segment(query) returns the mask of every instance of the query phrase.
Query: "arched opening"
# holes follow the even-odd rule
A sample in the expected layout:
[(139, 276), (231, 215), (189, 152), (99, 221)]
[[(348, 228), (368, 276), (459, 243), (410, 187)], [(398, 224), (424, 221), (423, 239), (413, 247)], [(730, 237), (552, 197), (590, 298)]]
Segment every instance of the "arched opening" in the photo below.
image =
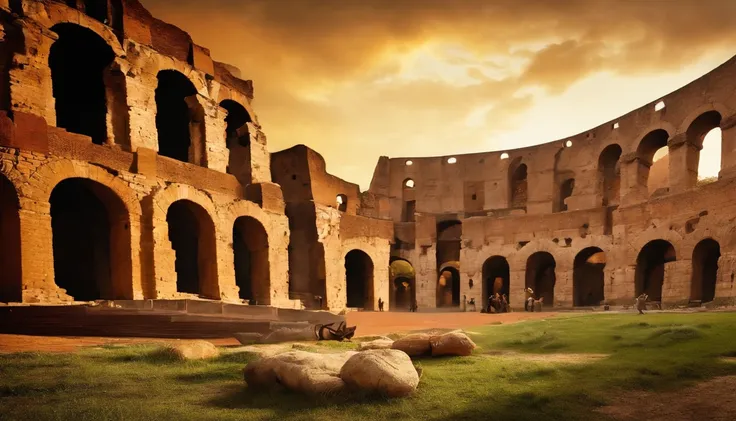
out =
[(252, 121), (250, 116), (246, 109), (240, 104), (232, 100), (225, 100), (220, 103), (220, 107), (224, 108), (228, 112), (225, 119), (226, 125), (226, 135), (227, 147), (230, 149), (236, 145), (246, 147), (250, 147), (250, 136), (247, 124)]
[(20, 233), (19, 204), (17, 192), (13, 184), (4, 176), (0, 175), (0, 295), (0, 302), (22, 302), (21, 255), (20, 242), (21, 238)]
[(343, 194), (340, 194), (336, 196), (336, 202), (338, 210), (342, 212), (346, 212), (347, 210), (348, 200), (347, 196)]
[(188, 200), (179, 200), (171, 204), (167, 212), (168, 234), (171, 245), (175, 253), (175, 264), (177, 292), (196, 294), (206, 298), (219, 299), (219, 288), (217, 282), (216, 240), (215, 226), (207, 211), (199, 205)]
[(270, 300), (270, 276), (268, 236), (262, 224), (253, 217), (243, 216), (237, 218), (233, 226), (233, 241), (234, 265), (236, 284), (239, 288), (239, 297), (244, 300), (248, 300), (253, 304), (268, 304)]
[(390, 308), (394, 311), (404, 311), (410, 309), (416, 298), (415, 281), (415, 272), (411, 263), (405, 260), (397, 258), (391, 261), (389, 268), (390, 277), (392, 288), (392, 298), (390, 302)]
[(575, 182), (574, 178), (569, 178), (562, 182), (560, 186), (559, 195), (559, 201), (558, 206), (559, 212), (563, 212), (568, 210), (568, 205), (566, 202), (567, 199), (572, 196), (574, 190)]
[(639, 179), (647, 187), (648, 195), (653, 195), (656, 191), (665, 192), (669, 189), (669, 158), (667, 145), (668, 143), (669, 135), (664, 129), (657, 129), (647, 134), (641, 141), (637, 149), (637, 154), (639, 161)]
[(637, 261), (635, 277), (636, 295), (638, 296), (645, 292), (649, 296), (649, 300), (655, 302), (660, 302), (662, 299), (662, 289), (665, 277), (665, 264), (676, 260), (676, 255), (674, 247), (668, 241), (662, 240), (653, 240), (644, 246), (637, 257)]
[(190, 80), (178, 71), (165, 70), (159, 72), (157, 77), (158, 83), (155, 93), (155, 98), (157, 110), (156, 117), (156, 125), (158, 133), (159, 154), (174, 159), (199, 165), (205, 165), (204, 158), (204, 109), (198, 101), (196, 88)]
[(589, 247), (579, 252), (575, 258), (574, 262), (573, 279), (573, 306), (599, 306), (604, 300), (604, 270), (606, 263), (606, 255), (600, 248), (594, 247)]
[(521, 208), (526, 209), (527, 201), (527, 168), (526, 164), (521, 163), (520, 159), (517, 160), (509, 169), (510, 171), (509, 175), (510, 181), (510, 208)]
[(702, 114), (693, 121), (688, 128), (686, 134), (687, 140), (694, 148), (686, 150), (688, 154), (687, 169), (689, 174), (697, 173), (697, 177), (693, 177), (689, 181), (688, 187), (693, 187), (697, 184), (704, 184), (717, 180), (721, 167), (721, 149), (722, 135), (720, 127), (722, 116), (716, 111), (710, 111)]
[(437, 286), (437, 307), (457, 307), (461, 305), (460, 294), (460, 273), (458, 269), (452, 266), (448, 266), (441, 269)]
[(132, 299), (132, 270), (130, 224), (129, 214), (123, 201), (108, 187), (88, 179), (72, 178), (61, 181), (52, 191), (50, 198), (50, 205), (55, 282), (77, 301), (90, 301), (100, 299)]
[(374, 266), (372, 260), (365, 252), (356, 249), (349, 252), (345, 258), (346, 284), (347, 307), (352, 308), (361, 308), (369, 310), (374, 310), (373, 278)]
[(600, 154), (598, 162), (598, 167), (602, 196), (602, 206), (615, 206), (619, 204), (620, 196), (620, 186), (621, 182), (620, 175), (620, 158), (622, 154), (622, 148), (617, 144), (613, 144), (606, 147)]
[(108, 138), (107, 121), (108, 103), (105, 82), (105, 70), (113, 62), (115, 55), (112, 49), (101, 37), (91, 30), (78, 25), (65, 23), (56, 25), (51, 29), (60, 36), (51, 47), (49, 58), (49, 66), (51, 71), (53, 95), (55, 99), (56, 126), (71, 132), (91, 137), (94, 144), (104, 144)]
[[(490, 297), (496, 294), (507, 296), (507, 300), (510, 300), (510, 271), (508, 262), (503, 256), (493, 256), (485, 261), (482, 268), (483, 284), (483, 292), (482, 299), (486, 300)], [(483, 305), (488, 305), (484, 301)]]
[(718, 270), (718, 262), (721, 255), (719, 242), (709, 238), (701, 241), (697, 244), (693, 252), (692, 262), (691, 301), (699, 302), (703, 303), (713, 301), (716, 289)]
[(549, 252), (536, 252), (527, 259), (525, 282), (527, 288), (532, 288), (536, 299), (543, 299), (543, 305), (551, 307), (554, 303), (554, 291), (556, 280), (555, 270), (556, 264), (554, 257)]
[(402, 184), (402, 200), (403, 204), (402, 211), (402, 222), (415, 222), (416, 204), (415, 183), (413, 179), (407, 177)]
[(108, 18), (108, 10), (107, 8), (108, 4), (107, 0), (85, 0), (85, 13), (89, 16), (97, 20), (102, 23), (107, 24), (109, 23)]

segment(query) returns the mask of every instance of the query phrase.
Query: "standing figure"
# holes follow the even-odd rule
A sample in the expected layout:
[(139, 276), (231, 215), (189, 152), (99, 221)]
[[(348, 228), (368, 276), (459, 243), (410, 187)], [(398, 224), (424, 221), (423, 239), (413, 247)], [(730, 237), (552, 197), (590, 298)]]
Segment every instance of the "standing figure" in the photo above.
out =
[(636, 300), (636, 307), (639, 313), (640, 314), (644, 314), (644, 310), (646, 310), (646, 301), (648, 300), (648, 296), (646, 293), (642, 293)]
[(529, 304), (533, 304), (533, 299), (534, 293), (532, 289), (531, 288), (527, 288), (524, 290), (525, 294), (525, 311), (533, 311), (533, 306)]
[(509, 309), (508, 300), (505, 294), (504, 293), (501, 297), (501, 312), (509, 312)]
[(380, 296), (378, 302), (379, 312), (383, 312), (383, 309), (384, 303), (381, 297), (380, 299)]

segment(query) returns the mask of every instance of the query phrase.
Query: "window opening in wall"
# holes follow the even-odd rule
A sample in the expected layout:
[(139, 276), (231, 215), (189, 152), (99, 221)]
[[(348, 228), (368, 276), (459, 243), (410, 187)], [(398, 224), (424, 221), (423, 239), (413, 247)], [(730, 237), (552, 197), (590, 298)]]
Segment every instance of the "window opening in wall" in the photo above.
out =
[(568, 206), (566, 202), (566, 199), (572, 196), (574, 188), (575, 180), (573, 179), (566, 179), (560, 186), (560, 200), (558, 208), (560, 212), (568, 211)]
[(347, 211), (347, 208), (348, 200), (347, 196), (343, 194), (339, 194), (336, 198), (336, 202), (338, 207), (338, 210), (343, 212)]
[(570, 148), (568, 147), (572, 147), (573, 143), (571, 140), (569, 140), (565, 142), (565, 147)]
[(500, 157), (500, 159), (505, 160), (505, 159), (509, 159), (509, 154), (507, 153), (502, 153)]
[(409, 200), (405, 202), (403, 218), (401, 219), (405, 222), (415, 222), (416, 202), (415, 200)]
[(447, 160), (448, 165), (449, 164), (455, 164), (457, 161), (457, 159), (453, 157), (452, 157)]
[(622, 149), (618, 144), (613, 144), (608, 146), (602, 151), (598, 161), (599, 181), (602, 194), (602, 206), (618, 205), (620, 196), (620, 167), (619, 160), (622, 153)]
[(59, 36), (50, 49), (49, 66), (51, 70), (53, 95), (55, 99), (57, 126), (71, 132), (91, 137), (94, 144), (103, 144), (107, 139), (107, 96), (104, 77), (104, 73), (115, 57), (113, 50), (99, 35), (89, 29), (73, 24), (59, 24), (52, 28)]
[[(694, 184), (702, 185), (717, 181), (721, 168), (722, 133), (720, 128), (722, 117), (717, 111), (709, 111), (700, 115), (691, 123), (686, 132), (688, 142), (696, 146), (685, 151), (688, 155), (687, 163), (689, 172), (695, 170), (689, 166), (697, 167), (697, 180), (690, 180), (690, 185), (686, 187), (694, 187)], [(703, 147), (698, 152), (697, 147)]]
[(155, 99), (157, 107), (156, 120), (156, 125), (158, 132), (159, 154), (177, 160), (202, 165), (204, 160), (203, 147), (204, 139), (203, 108), (199, 103), (196, 97), (197, 93), (196, 89), (190, 80), (180, 72), (169, 70), (165, 70), (158, 73), (158, 85), (155, 92)]
[(472, 200), (475, 200), (473, 201), (477, 200), (477, 196), (476, 194), (472, 194)]
[(510, 200), (511, 208), (526, 208), (527, 196), (527, 165), (522, 163), (515, 167), (512, 163), (510, 167)]
[(615, 123), (614, 122), (612, 127), (614, 130), (619, 128), (620, 127), (618, 122)]
[(415, 183), (414, 180), (410, 179), (407, 179), (404, 184), (405, 187), (411, 189), (415, 187)]
[(637, 149), (637, 153), (640, 164), (640, 178), (642, 185), (647, 185), (648, 195), (652, 195), (659, 190), (666, 191), (669, 186), (669, 166), (668, 145), (669, 134), (664, 130), (658, 129), (648, 133), (641, 141)]
[(659, 101), (655, 106), (655, 112), (660, 111), (665, 108), (665, 104), (664, 101)]
[(247, 124), (252, 121), (250, 116), (246, 109), (240, 104), (231, 100), (224, 100), (219, 105), (228, 112), (225, 118), (226, 126), (226, 142), (228, 148), (232, 148), (236, 142), (240, 146), (246, 147), (250, 146), (250, 136)]
[(408, 159), (405, 163), (406, 166), (410, 166), (413, 165), (413, 161), (409, 160)]

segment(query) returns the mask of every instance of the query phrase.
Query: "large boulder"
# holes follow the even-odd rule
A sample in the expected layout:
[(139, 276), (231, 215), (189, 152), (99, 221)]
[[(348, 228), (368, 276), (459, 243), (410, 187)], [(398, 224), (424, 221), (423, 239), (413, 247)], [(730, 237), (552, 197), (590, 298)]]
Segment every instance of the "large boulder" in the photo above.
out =
[(392, 349), (403, 351), (411, 357), (423, 356), (428, 354), (431, 352), (430, 335), (425, 333), (419, 333), (415, 334), (411, 334), (397, 340), (392, 345)]
[(214, 344), (207, 341), (199, 340), (195, 340), (193, 341), (184, 341), (167, 344), (163, 349), (162, 352), (171, 356), (176, 359), (183, 360), (196, 360), (214, 358), (219, 356), (219, 351)]
[(476, 347), (476, 345), (466, 334), (459, 332), (451, 332), (445, 334), (431, 337), (430, 342), (432, 356), (469, 356)]
[(244, 378), (249, 387), (273, 388), (283, 386), (293, 391), (308, 394), (332, 394), (344, 390), (345, 384), (339, 375), (341, 369), (347, 360), (357, 353), (353, 351), (333, 354), (319, 354), (302, 351), (292, 351), (265, 358), (249, 363), (244, 370)]
[(361, 352), (354, 355), (346, 362), (340, 371), (340, 377), (349, 387), (360, 390), (379, 394), (390, 397), (403, 397), (412, 394), (419, 384), (419, 376), (409, 356), (403, 351), (392, 349), (376, 349)]
[(362, 342), (358, 344), (358, 351), (362, 351), (374, 349), (391, 349), (394, 341), (390, 339), (377, 339), (372, 341)]

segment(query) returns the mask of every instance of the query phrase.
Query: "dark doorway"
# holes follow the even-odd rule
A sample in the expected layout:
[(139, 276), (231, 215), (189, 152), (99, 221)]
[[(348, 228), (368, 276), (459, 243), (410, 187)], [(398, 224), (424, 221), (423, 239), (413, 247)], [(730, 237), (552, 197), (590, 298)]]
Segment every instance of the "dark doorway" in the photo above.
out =
[(91, 301), (101, 299), (132, 299), (132, 269), (128, 212), (122, 200), (113, 192), (103, 185), (87, 179), (73, 178), (62, 181), (54, 188), (50, 197), (55, 280), (57, 285), (62, 288), (77, 301)]
[(548, 306), (553, 306), (554, 302), (554, 290), (556, 282), (556, 276), (555, 272), (556, 264), (554, 257), (549, 252), (538, 252), (533, 254), (528, 258), (526, 268), (526, 274), (525, 278), (527, 288), (532, 288), (536, 299), (543, 299), (543, 305)]
[(415, 280), (415, 272), (411, 263), (406, 260), (396, 257), (392, 257), (390, 261), (389, 271), (390, 275), (392, 294), (390, 302), (390, 309), (396, 311), (408, 311), (416, 299)]
[(527, 192), (528, 188), (527, 183), (527, 166), (518, 160), (511, 165), (509, 169), (510, 188), (510, 208), (521, 208), (526, 209), (527, 203)]
[(692, 263), (691, 301), (710, 302), (715, 298), (718, 270), (718, 262), (721, 255), (719, 243), (712, 239), (705, 239), (698, 243), (693, 252)]
[(270, 304), (270, 285), (269, 250), (267, 233), (261, 223), (251, 217), (243, 216), (236, 220), (233, 227), (233, 239), (234, 263), (236, 278), (236, 283), (239, 288), (239, 298), (249, 300), (254, 304)]
[(506, 295), (508, 300), (510, 300), (510, 271), (508, 262), (503, 256), (493, 256), (485, 261), (482, 269), (483, 283), (484, 281), (482, 299), (484, 300), (483, 305), (487, 305), (486, 300), (497, 293), (501, 295)]
[(176, 256), (175, 265), (178, 292), (196, 294), (209, 298), (219, 299), (219, 288), (217, 284), (217, 270), (215, 249), (216, 245), (214, 224), (205, 209), (191, 201), (185, 200), (180, 200), (173, 203), (167, 211), (167, 218), (169, 239)]
[(602, 250), (596, 247), (590, 247), (579, 252), (574, 261), (573, 280), (573, 306), (599, 306), (604, 300), (604, 270), (606, 263), (606, 255)]
[(572, 196), (574, 190), (575, 180), (571, 178), (564, 181), (560, 186), (560, 192), (558, 208), (560, 212), (564, 212), (568, 210), (568, 206), (566, 202), (567, 199)]
[(19, 203), (17, 192), (13, 184), (5, 177), (0, 174), (0, 245), (1, 249), (0, 258), (0, 302), (22, 302), (21, 257)]
[(374, 310), (373, 277), (374, 266), (371, 259), (366, 253), (360, 250), (352, 250), (345, 256), (346, 285), (347, 307), (352, 308), (362, 308), (368, 310)]
[(665, 274), (665, 264), (676, 260), (676, 256), (674, 248), (668, 241), (662, 240), (655, 240), (646, 244), (642, 249), (637, 258), (636, 275), (635, 273), (636, 295), (638, 296), (645, 292), (649, 297), (649, 301), (660, 302), (662, 299), (662, 291)]
[(113, 50), (101, 37), (91, 30), (78, 25), (65, 23), (56, 25), (51, 29), (60, 36), (50, 49), (49, 66), (51, 70), (53, 95), (55, 99), (57, 126), (71, 132), (91, 137), (93, 143), (102, 145), (107, 139), (107, 103), (104, 76), (105, 69), (110, 65), (115, 57)]

